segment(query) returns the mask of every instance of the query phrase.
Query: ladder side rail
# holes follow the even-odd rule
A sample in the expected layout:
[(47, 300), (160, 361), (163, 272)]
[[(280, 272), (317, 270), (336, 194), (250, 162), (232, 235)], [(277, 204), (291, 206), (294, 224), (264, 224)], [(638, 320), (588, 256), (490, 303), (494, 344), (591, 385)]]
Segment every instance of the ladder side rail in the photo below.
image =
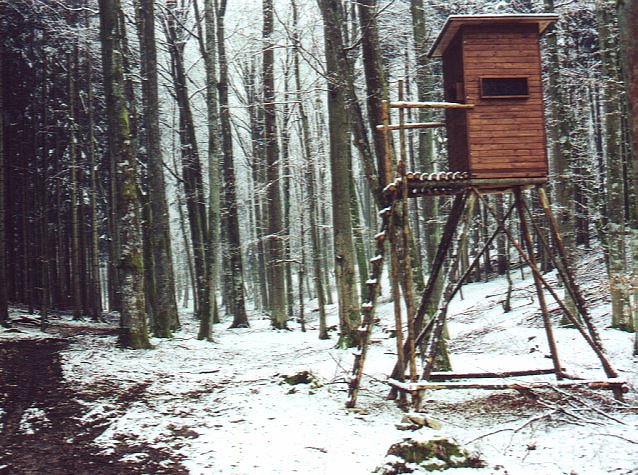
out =
[(354, 408), (356, 404), (371, 335), (374, 323), (374, 312), (378, 295), (379, 281), (382, 274), (385, 251), (385, 246), (386, 236), (388, 232), (390, 216), (392, 212), (391, 208), (387, 208), (378, 213), (382, 219), (380, 230), (375, 237), (377, 243), (374, 257), (370, 259), (371, 266), (369, 278), (367, 282), (367, 294), (361, 307), (362, 317), (362, 321), (359, 328), (359, 341), (354, 360), (349, 383), (348, 384), (348, 392), (349, 398), (346, 404), (347, 408)]

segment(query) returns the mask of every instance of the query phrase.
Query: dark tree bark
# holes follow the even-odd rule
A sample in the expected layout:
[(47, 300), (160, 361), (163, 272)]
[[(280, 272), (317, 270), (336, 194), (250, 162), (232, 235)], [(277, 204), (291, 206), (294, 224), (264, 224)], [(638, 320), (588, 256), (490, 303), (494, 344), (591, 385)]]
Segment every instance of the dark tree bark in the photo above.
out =
[[(93, 111), (93, 86), (89, 81), (88, 88), (87, 104), (88, 122), (88, 156), (90, 171), (90, 190), (91, 234), (90, 238), (91, 246), (91, 301), (90, 315), (94, 321), (98, 321), (102, 311), (102, 301), (100, 267), (99, 234), (98, 211), (97, 201), (98, 189), (97, 164), (95, 154), (94, 114)], [(87, 77), (91, 78), (92, 74), (92, 68), (89, 61)]]
[[(6, 224), (5, 213), (6, 206), (5, 201), (6, 192), (5, 187), (5, 179), (6, 173), (5, 166), (4, 143), (4, 123), (3, 118), (4, 114), (0, 112), (0, 325), (5, 326), (9, 326), (8, 307), (6, 260), (6, 251), (5, 247), (6, 239), (5, 222)], [(0, 111), (3, 111), (3, 94), (4, 92), (2, 79), (3, 77), (2, 71), (4, 71), (3, 52), (4, 45), (0, 40)]]
[[(633, 156), (633, 183), (634, 191), (638, 186), (638, 3), (634, 0), (618, 0), (618, 14), (620, 33), (621, 51), (624, 67), (626, 84), (629, 106), (629, 122)], [(638, 231), (636, 223), (632, 223), (632, 253), (633, 281), (638, 283)], [(634, 342), (634, 355), (638, 355), (638, 304), (638, 286), (634, 286), (634, 294), (633, 321), (636, 334)], [(636, 201), (638, 194), (634, 194), (634, 200)], [(633, 205), (638, 207), (638, 201)]]
[(204, 0), (204, 22), (205, 31), (202, 27), (202, 19), (197, 2), (193, 3), (198, 34), (200, 49), (204, 62), (206, 77), (206, 96), (208, 140), (208, 179), (209, 183), (207, 248), (208, 252), (208, 277), (211, 311), (208, 319), (201, 319), (197, 338), (212, 340), (213, 324), (219, 321), (217, 301), (217, 280), (219, 267), (220, 241), (220, 213), (219, 124), (216, 63), (216, 41), (215, 9), (212, 0)]
[(229, 286), (229, 307), (233, 317), (232, 328), (249, 326), (245, 303), (242, 256), (238, 212), (231, 122), (230, 115), (228, 89), (228, 68), (225, 45), (225, 26), (224, 21), (226, 9), (226, 0), (222, 0), (219, 6), (217, 16), (217, 43), (219, 62), (219, 81), (217, 85), (219, 96), (223, 162), (224, 194), (224, 221), (227, 226), (228, 254), (230, 259), (231, 279)]
[(197, 319), (209, 319), (211, 310), (208, 279), (207, 254), (207, 221), (201, 164), (197, 143), (184, 60), (184, 43), (177, 30), (178, 20), (184, 15), (178, 8), (175, 0), (166, 0), (167, 14), (165, 28), (171, 61), (173, 80), (179, 113), (182, 166), (182, 175), (186, 199), (186, 203), (190, 225), (197, 290), (196, 294), (197, 302)]
[(373, 142), (379, 179), (379, 186), (382, 188), (386, 186), (393, 170), (386, 170), (384, 138), (381, 131), (377, 131), (376, 126), (383, 123), (381, 101), (387, 98), (387, 88), (380, 54), (378, 29), (376, 17), (377, 0), (360, 0), (358, 4), (359, 20), (361, 31), (361, 48), (365, 75), (366, 87), (368, 121), (373, 138)]
[(71, 268), (73, 319), (80, 319), (83, 305), (81, 289), (80, 252), (80, 232), (78, 195), (80, 186), (77, 144), (78, 140), (77, 136), (76, 105), (76, 92), (77, 58), (78, 50), (75, 44), (72, 52), (67, 55), (67, 75), (68, 113), (68, 125), (70, 138), (69, 143), (70, 177), (71, 195), (70, 194), (71, 222)]

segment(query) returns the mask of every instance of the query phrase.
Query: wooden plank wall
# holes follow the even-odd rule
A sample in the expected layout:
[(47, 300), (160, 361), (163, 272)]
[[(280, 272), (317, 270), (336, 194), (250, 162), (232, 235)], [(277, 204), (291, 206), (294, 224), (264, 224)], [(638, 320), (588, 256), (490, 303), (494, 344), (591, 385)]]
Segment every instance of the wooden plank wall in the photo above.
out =
[[(475, 108), (467, 113), (467, 125), (469, 140), (469, 170), (475, 178), (506, 177), (539, 177), (547, 175), (547, 158), (544, 122), (539, 36), (536, 25), (517, 25), (519, 26), (465, 27), (462, 32), (463, 44), (463, 65), (465, 102), (475, 104)], [(481, 76), (528, 77), (529, 98), (481, 99), (480, 80)]]
[[(468, 158), (469, 151), (468, 146), (467, 123), (467, 115), (465, 110), (459, 109), (446, 109), (445, 112), (447, 128), (449, 169), (455, 171), (469, 171)], [(443, 59), (444, 91), (444, 100), (448, 102), (464, 102), (463, 93), (458, 86), (463, 84), (463, 59), (461, 35), (458, 35), (450, 44)]]

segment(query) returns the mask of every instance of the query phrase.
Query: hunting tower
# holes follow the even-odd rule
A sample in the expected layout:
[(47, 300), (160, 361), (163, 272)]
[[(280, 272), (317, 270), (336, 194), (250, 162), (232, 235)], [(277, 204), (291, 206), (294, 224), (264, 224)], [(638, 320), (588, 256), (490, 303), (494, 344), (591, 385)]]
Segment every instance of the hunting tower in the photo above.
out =
[(446, 102), (473, 104), (473, 109), (446, 109), (449, 165), (451, 171), (469, 172), (471, 178), (519, 178), (548, 176), (541, 70), (540, 35), (559, 17), (554, 14), (516, 14), (487, 16), (450, 16), (429, 52), (430, 57), (441, 57), (443, 62), (444, 96)]
[[(360, 341), (355, 355), (349, 388), (349, 407), (355, 406), (374, 322), (374, 307), (378, 296), (386, 246), (390, 249), (391, 288), (394, 307), (397, 361), (388, 381), (392, 388), (390, 395), (404, 405), (407, 395), (411, 395), (414, 408), (421, 407), (423, 390), (456, 388), (507, 389), (584, 386), (612, 390), (619, 400), (626, 388), (607, 358), (581, 292), (574, 278), (545, 187), (548, 171), (541, 71), (540, 36), (558, 17), (553, 14), (518, 14), (512, 15), (450, 16), (428, 54), (443, 59), (444, 102), (406, 102), (403, 79), (398, 80), (398, 101), (382, 101), (382, 122), (376, 130), (384, 136), (384, 200), (387, 206), (379, 212), (382, 229), (375, 235), (376, 247), (361, 305)], [(532, 273), (552, 367), (500, 368), (490, 371), (434, 372), (434, 363), (443, 338), (449, 304), (473, 270), (490, 257), (488, 251), (499, 233), (506, 238)], [(409, 197), (455, 195), (434, 256), (431, 261), (428, 280), (418, 303), (413, 288)], [(597, 356), (606, 375), (605, 379), (588, 379), (575, 376), (566, 371), (560, 360), (546, 293), (550, 294), (566, 318), (579, 332)], [(436, 127), (447, 128), (449, 171), (409, 170), (408, 131)], [(467, 246), (477, 203), (481, 209), (478, 214), (492, 217), (496, 227), (482, 225), (486, 238), (476, 245), (473, 259), (468, 265), (458, 257)], [(537, 249), (532, 233), (554, 265), (565, 290), (575, 307), (568, 306), (540, 270), (536, 262)], [(410, 122), (410, 109), (444, 109), (446, 122)], [(524, 192), (542, 209), (550, 236), (546, 237), (531, 215), (532, 206), (526, 202)], [(497, 213), (486, 196), (492, 192), (511, 196), (509, 210)], [(507, 224), (516, 210), (519, 239)], [(407, 335), (404, 340), (401, 295), (404, 302)], [(537, 381), (536, 376), (555, 375), (556, 381)], [(393, 130), (399, 132), (398, 149), (391, 137)], [(421, 353), (422, 370), (417, 369), (417, 350)]]

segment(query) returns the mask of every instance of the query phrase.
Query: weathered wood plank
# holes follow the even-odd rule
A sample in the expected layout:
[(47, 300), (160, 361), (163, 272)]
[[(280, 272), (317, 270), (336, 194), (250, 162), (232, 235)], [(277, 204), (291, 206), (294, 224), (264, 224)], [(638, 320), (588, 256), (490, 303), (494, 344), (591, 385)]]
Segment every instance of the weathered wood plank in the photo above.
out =
[(390, 378), (387, 383), (399, 389), (405, 391), (411, 391), (441, 389), (477, 389), (494, 390), (517, 389), (549, 389), (554, 387), (565, 388), (586, 387), (592, 389), (614, 389), (626, 385), (626, 381), (619, 378), (611, 378), (599, 380), (565, 380), (546, 382), (513, 382), (509, 383), (505, 382), (501, 383), (483, 382), (434, 382), (422, 381), (411, 383), (395, 381)]
[(555, 370), (552, 368), (547, 368), (543, 369), (518, 370), (512, 371), (490, 372), (459, 373), (451, 372), (431, 372), (429, 379), (431, 381), (448, 381), (454, 379), (470, 379), (493, 378), (515, 377), (539, 375), (554, 374)]
[(469, 109), (474, 108), (474, 104), (466, 104), (451, 102), (390, 102), (389, 105), (392, 108), (431, 108), (454, 109)]
[[(426, 123), (407, 123), (402, 125), (396, 124), (387, 126), (387, 130), (398, 130), (402, 128), (405, 129), (417, 129), (430, 128), (445, 127), (446, 124), (442, 122), (430, 122)], [(385, 130), (386, 126), (382, 124), (376, 126), (376, 130)]]

